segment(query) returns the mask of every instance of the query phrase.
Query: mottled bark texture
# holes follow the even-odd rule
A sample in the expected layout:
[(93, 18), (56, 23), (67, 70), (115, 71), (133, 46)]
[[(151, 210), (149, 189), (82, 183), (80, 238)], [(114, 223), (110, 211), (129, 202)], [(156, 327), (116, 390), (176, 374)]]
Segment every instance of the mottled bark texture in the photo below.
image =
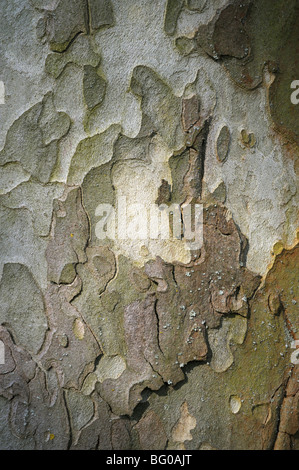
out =
[[(299, 106), (291, 102), (291, 83), (299, 79), (298, 52), (299, 9), (297, 0), (214, 0), (2, 0), (0, 7), (1, 61), (0, 148), (0, 339), (5, 353), (0, 362), (0, 449), (299, 449), (299, 367), (294, 348), (299, 340), (298, 240)], [(196, 204), (203, 207), (203, 245), (192, 249), (185, 238), (171, 232), (168, 237), (131, 237), (142, 229), (134, 218), (139, 210), (155, 204), (167, 210), (179, 210), (180, 234), (186, 224), (187, 205)], [(117, 238), (99, 238), (103, 204), (115, 210), (118, 218), (124, 199), (131, 210)], [(118, 230), (123, 223), (116, 217)]]

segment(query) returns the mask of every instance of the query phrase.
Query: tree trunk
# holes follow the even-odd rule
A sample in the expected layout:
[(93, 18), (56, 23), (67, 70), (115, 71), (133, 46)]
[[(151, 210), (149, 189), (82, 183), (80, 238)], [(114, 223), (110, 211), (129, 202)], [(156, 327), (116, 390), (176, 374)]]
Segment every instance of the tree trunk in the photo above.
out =
[(299, 449), (299, 362), (295, 347), (299, 347), (298, 232), (299, 93), (298, 46), (299, 10), (297, 0), (242, 0), (158, 0), (1, 0), (0, 149), (0, 280), (0, 449), (200, 450), (209, 449)]

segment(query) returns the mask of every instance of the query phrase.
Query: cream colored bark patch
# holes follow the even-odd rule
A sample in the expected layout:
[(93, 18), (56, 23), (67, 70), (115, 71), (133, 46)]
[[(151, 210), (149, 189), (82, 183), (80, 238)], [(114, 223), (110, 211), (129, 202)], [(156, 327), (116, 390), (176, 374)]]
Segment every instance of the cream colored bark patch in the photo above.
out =
[(83, 322), (78, 318), (74, 321), (73, 328), (74, 335), (77, 336), (75, 337), (81, 340), (84, 338), (85, 330)]
[(187, 402), (184, 402), (181, 407), (181, 415), (178, 421), (173, 430), (172, 434), (172, 438), (174, 442), (180, 442), (182, 443), (186, 441), (192, 441), (193, 437), (190, 431), (196, 427), (196, 419), (189, 413), (188, 408)]
[(231, 396), (230, 399), (230, 407), (233, 414), (237, 414), (240, 410), (242, 404), (241, 403), (241, 399), (237, 396)]
[(96, 368), (96, 373), (98, 381), (102, 382), (107, 379), (117, 379), (123, 372), (126, 368), (126, 364), (123, 358), (119, 356), (111, 357), (105, 356), (100, 360), (101, 367)]
[(113, 379), (115, 380), (120, 377), (126, 368), (126, 364), (123, 358), (119, 356), (112, 356), (114, 357), (107, 356), (103, 356), (100, 361), (100, 362), (95, 371), (88, 375), (85, 380), (82, 389), (82, 393), (85, 395), (90, 395), (94, 390), (97, 382), (102, 382), (108, 379)]

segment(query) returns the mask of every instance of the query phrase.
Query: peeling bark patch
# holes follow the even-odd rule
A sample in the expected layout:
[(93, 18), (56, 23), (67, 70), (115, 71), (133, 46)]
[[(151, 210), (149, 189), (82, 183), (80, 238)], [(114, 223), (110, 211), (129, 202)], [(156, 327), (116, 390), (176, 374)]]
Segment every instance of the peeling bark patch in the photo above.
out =
[(193, 95), (191, 98), (185, 99), (183, 100), (182, 105), (182, 116), (183, 128), (186, 133), (200, 118), (199, 112), (200, 109), (199, 102), (197, 95)]
[(204, 10), (207, 3), (207, 1), (205, 0), (187, 0), (187, 8), (188, 8), (193, 11), (198, 11), (202, 12)]
[(73, 390), (69, 390), (66, 394), (66, 396), (71, 415), (72, 424), (74, 429), (78, 431), (84, 427), (91, 419), (94, 413), (94, 407), (91, 399), (81, 394), (77, 391)]
[(294, 39), (297, 29), (298, 12), (295, 0), (290, 2), (286, 11), (284, 0), (271, 1), (267, 0), (260, 2), (256, 0), (248, 1), (232, 1), (221, 10), (217, 12), (209, 23), (199, 27), (196, 37), (199, 47), (203, 48), (213, 59), (220, 61), (235, 81), (244, 88), (253, 89), (261, 84), (263, 76), (263, 69), (267, 62), (275, 73), (280, 70), (279, 74), (273, 85), (271, 94), (272, 106), (271, 112), (279, 128), (290, 134), (296, 135), (294, 114), (295, 108), (291, 112), (290, 99), (285, 97), (286, 92), (290, 96), (289, 89), (290, 83), (297, 78), (294, 75), (296, 61), (292, 55), (295, 54)]
[(248, 9), (248, 2), (235, 2), (232, 4), (227, 6), (220, 14), (216, 22), (213, 37), (213, 41), (215, 45), (215, 51), (218, 56), (230, 56), (241, 59), (248, 55), (249, 47), (250, 44), (248, 36), (244, 28), (244, 24)]
[(51, 238), (47, 248), (48, 272), (48, 279), (58, 284), (70, 284), (74, 281), (76, 274), (75, 267), (77, 263), (82, 263), (86, 260), (85, 249), (89, 234), (89, 223), (81, 202), (81, 190), (77, 188), (66, 192), (65, 199), (55, 200), (55, 206), (51, 234)]
[(226, 159), (229, 151), (230, 137), (230, 132), (228, 127), (227, 126), (223, 126), (220, 131), (217, 140), (217, 145), (216, 143), (217, 151), (217, 157), (220, 162), (224, 162)]
[(274, 264), (268, 274), (267, 279), (272, 292), (269, 296), (269, 310), (276, 315), (282, 312), (286, 322), (286, 325), (293, 339), (298, 339), (299, 328), (298, 313), (299, 288), (298, 281), (298, 269), (299, 247), (297, 244), (295, 247), (289, 250), (285, 249), (278, 255), (276, 256)]
[(171, 191), (169, 183), (165, 180), (163, 179), (161, 183), (161, 185), (158, 189), (158, 196), (156, 200), (156, 203), (157, 205), (166, 204), (170, 201), (171, 195)]
[(11, 263), (4, 266), (3, 274), (0, 286), (0, 296), (1, 300), (0, 313), (0, 320), (1, 324), (9, 325), (15, 338), (16, 343), (28, 349), (31, 353), (37, 353), (43, 344), (45, 333), (48, 327), (44, 304), (44, 298), (29, 269), (25, 265)]
[(183, 443), (186, 441), (192, 441), (192, 436), (191, 432), (196, 426), (196, 419), (189, 413), (188, 406), (187, 402), (184, 402), (181, 406), (180, 410), (181, 414), (179, 420), (172, 431), (172, 441), (177, 442)]
[(89, 5), (90, 17), (90, 25), (92, 30), (97, 30), (105, 26), (111, 26), (114, 24), (114, 20), (112, 4), (110, 0), (87, 0)]
[(280, 49), (277, 61), (280, 73), (276, 73), (276, 77), (271, 86), (269, 92), (269, 102), (271, 115), (277, 129), (284, 134), (285, 137), (295, 141), (299, 146), (299, 133), (298, 129), (299, 113), (299, 106), (292, 103), (290, 97), (291, 90), (290, 86), (293, 81), (298, 80), (298, 54), (295, 46), (297, 39), (297, 34), (299, 26), (299, 13), (298, 8), (294, 13), (293, 22), (286, 34), (286, 42), (283, 48)]
[(84, 337), (84, 333), (85, 333), (84, 329), (84, 325), (82, 321), (81, 320), (77, 318), (78, 319), (75, 319), (73, 326), (74, 335), (80, 340), (82, 340)]
[(256, 144), (256, 140), (254, 134), (252, 133), (247, 133), (247, 131), (243, 129), (242, 128), (241, 135), (241, 142), (244, 147), (251, 148)]
[(0, 166), (10, 162), (20, 162), (24, 170), (43, 183), (49, 182), (50, 177), (57, 158), (57, 145), (59, 140), (68, 132), (70, 125), (70, 120), (67, 114), (61, 112), (57, 113), (52, 102), (52, 95), (48, 94), (44, 98), (42, 102), (35, 105), (21, 115), (12, 125), (8, 131), (4, 148), (0, 153)]
[(181, 101), (178, 97), (174, 95), (169, 85), (162, 80), (155, 72), (148, 67), (144, 66), (138, 66), (134, 68), (130, 85), (131, 91), (137, 96), (141, 98), (141, 104), (143, 113), (149, 117), (157, 130), (170, 148), (179, 149), (183, 146), (183, 133), (179, 117), (180, 117)]
[[(296, 187), (298, 126), (297, 107), (290, 99), (292, 81), (297, 79), (298, 0), (267, 0), (221, 0), (213, 3), (203, 0), (39, 0), (2, 0), (5, 12), (1, 35), (5, 53), (1, 58), (1, 83), (5, 83), (5, 101), (1, 105), (0, 195), (1, 211), (0, 238), (0, 347), (5, 353), (0, 365), (0, 449), (87, 449), (112, 450), (147, 449), (297, 449), (299, 445), (299, 393), (298, 350), (293, 347), (298, 339), (298, 245), (291, 245), (298, 211)], [(139, 231), (131, 211), (120, 232), (124, 239), (101, 239), (101, 203), (118, 213), (120, 194), (126, 196), (128, 205), (164, 204), (174, 219), (170, 204), (177, 204), (181, 230), (185, 223), (188, 203), (204, 204), (202, 248), (191, 252), (186, 239), (143, 239), (136, 242), (126, 235)]]
[(72, 285), (62, 285), (50, 284), (47, 290), (46, 297), (46, 304), (49, 317), (49, 325), (51, 332), (44, 345), (41, 357), (41, 362), (46, 370), (54, 369), (57, 373), (61, 387), (66, 387), (80, 388), (87, 374), (93, 371), (95, 361), (101, 354), (101, 350), (96, 340), (90, 327), (85, 323), (83, 318), (79, 316), (79, 312), (71, 305), (70, 300), (81, 291), (82, 285), (77, 278)]
[[(268, 273), (263, 287), (257, 295), (255, 299), (259, 301), (263, 299), (266, 309), (270, 314), (283, 319), (288, 336), (292, 340), (298, 338), (298, 316), (297, 299), (299, 294), (298, 275), (298, 267), (299, 247), (297, 243), (292, 249), (282, 249), (278, 255), (276, 255), (273, 265)], [(299, 397), (298, 374), (298, 365), (294, 365), (290, 364), (287, 378), (281, 378), (284, 395), (282, 398), (279, 413), (279, 424), (274, 447), (276, 449), (291, 449), (296, 442), (294, 437), (298, 431), (299, 427), (298, 409)], [(287, 352), (280, 352), (282, 358)], [(251, 307), (255, 309), (255, 301)]]
[(207, 53), (211, 55), (214, 59), (218, 60), (222, 57), (234, 58), (238, 60), (242, 59), (248, 55), (250, 46), (250, 41), (246, 29), (245, 23), (250, 3), (249, 1), (240, 2), (238, 1), (234, 1), (226, 6), (206, 25), (202, 25), (199, 29), (196, 37), (199, 45), (205, 49)]
[(83, 79), (84, 95), (85, 99), (88, 109), (92, 109), (98, 105), (103, 101), (105, 93), (106, 87), (106, 83), (104, 79), (97, 73), (96, 69), (90, 66), (85, 66), (84, 69), (84, 81)]
[(44, 18), (39, 21), (38, 26), (38, 35), (40, 39), (47, 38), (50, 44), (51, 49), (60, 53), (64, 52), (77, 37), (81, 34), (86, 34), (90, 32), (90, 29), (97, 30), (105, 26), (110, 26), (114, 23), (112, 7), (110, 0), (59, 0), (58, 4), (54, 10), (48, 10), (43, 6), (44, 13)]
[(182, 9), (184, 4), (184, 0), (167, 0), (166, 10), (165, 14), (164, 25), (164, 29), (166, 33), (170, 35), (174, 34), (176, 27), (177, 20), (181, 10)]
[(230, 405), (231, 411), (233, 414), (237, 414), (240, 411), (241, 407), (241, 399), (237, 396), (231, 396), (230, 399)]
[[(222, 315), (237, 314), (244, 323), (245, 328), (236, 328), (237, 324), (224, 331), (223, 341), (229, 343), (233, 337), (237, 344), (242, 343), (246, 330), (246, 318), (248, 311), (248, 303), (259, 284), (260, 278), (254, 275), (240, 265), (244, 243), (232, 219), (228, 218), (224, 209), (219, 206), (211, 206), (205, 210), (204, 223), (206, 233), (204, 246), (200, 257), (187, 266), (167, 263), (160, 258), (146, 263), (145, 267), (138, 271), (126, 260), (118, 259), (118, 274), (113, 280), (114, 270), (109, 274), (108, 264), (113, 265), (113, 260), (107, 247), (87, 248), (88, 264), (78, 264), (77, 270), (85, 288), (74, 300), (74, 305), (78, 308), (98, 339), (104, 352), (93, 380), (94, 384), (101, 371), (101, 362), (110, 356), (121, 355), (125, 361), (125, 366), (120, 376), (97, 380), (96, 389), (102, 398), (108, 402), (114, 413), (131, 415), (134, 409), (141, 399), (141, 393), (146, 387), (155, 390), (159, 389), (164, 383), (173, 386), (184, 379), (183, 367), (190, 361), (206, 361), (208, 352), (207, 330), (220, 327)], [(99, 277), (96, 271), (90, 276), (91, 258), (94, 265), (99, 249), (104, 251), (98, 266), (107, 273), (107, 277)], [(227, 345), (229, 360), (224, 369), (231, 364), (233, 355)], [(107, 255), (112, 258), (107, 265)], [(132, 286), (127, 290), (127, 281)], [(220, 347), (219, 351), (220, 357), (223, 351)]]
[(140, 444), (141, 449), (146, 450), (155, 450), (164, 449), (166, 445), (167, 441), (167, 436), (163, 427), (163, 423), (159, 417), (155, 412), (151, 411), (142, 417), (140, 421), (136, 424), (135, 428), (139, 436)]

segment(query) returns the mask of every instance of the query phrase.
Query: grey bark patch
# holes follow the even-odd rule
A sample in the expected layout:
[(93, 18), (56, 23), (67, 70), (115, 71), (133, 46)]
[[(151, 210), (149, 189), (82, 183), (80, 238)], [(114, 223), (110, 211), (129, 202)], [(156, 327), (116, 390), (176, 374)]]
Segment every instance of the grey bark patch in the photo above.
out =
[[(121, 129), (120, 125), (112, 125), (103, 132), (87, 138), (80, 141), (72, 158), (68, 174), (68, 184), (81, 184), (85, 177), (95, 179), (91, 175), (98, 172), (106, 175), (110, 175), (110, 171), (104, 171), (98, 168), (100, 165), (104, 164), (112, 158), (113, 154), (113, 145), (119, 134)], [(106, 201), (99, 200), (98, 199), (98, 204)], [(83, 188), (85, 185), (83, 182)]]
[(11, 329), (17, 343), (21, 345), (32, 353), (36, 354), (40, 349), (43, 343), (46, 331), (48, 327), (47, 320), (44, 309), (44, 302), (42, 294), (32, 275), (27, 267), (23, 265), (11, 263), (4, 266), (2, 280), (0, 286), (0, 296), (1, 300), (0, 309), (0, 319), (1, 323), (7, 324)]
[(69, 190), (64, 200), (61, 199), (55, 200), (54, 210), (54, 214), (51, 232), (51, 238), (47, 248), (46, 253), (48, 264), (48, 280), (57, 283), (71, 283), (74, 279), (76, 274), (75, 265), (86, 260), (85, 249), (88, 240), (89, 230), (88, 219), (81, 202), (81, 191), (78, 187), (74, 189)]
[(183, 141), (184, 137), (180, 118), (181, 112), (181, 99), (174, 95), (171, 88), (152, 70), (146, 66), (138, 66), (134, 68), (130, 85), (131, 91), (137, 96), (141, 98), (141, 102), (142, 112), (146, 114), (150, 119), (160, 135), (171, 149), (179, 149), (183, 147)]
[(62, 196), (64, 189), (64, 183), (59, 183), (41, 184), (31, 179), (31, 180), (22, 183), (7, 194), (0, 196), (0, 202), (6, 207), (13, 209), (25, 207), (32, 213), (32, 218), (35, 231), (37, 235), (46, 237), (49, 233), (51, 224), (53, 199)]
[(111, 0), (88, 0), (89, 5), (90, 19), (90, 25), (92, 30), (96, 30), (101, 28), (105, 26), (112, 26), (114, 22), (113, 10)]
[(184, 56), (186, 56), (190, 54), (196, 50), (196, 42), (194, 39), (190, 39), (186, 37), (177, 37), (175, 41), (175, 45), (179, 52)]
[(71, 122), (69, 117), (66, 113), (62, 112), (56, 112), (53, 101), (53, 93), (48, 93), (43, 100), (43, 108), (40, 115), (38, 124), (42, 131), (43, 140), (46, 146), (52, 142), (52, 141), (61, 139), (69, 130)]
[(61, 75), (67, 64), (72, 63), (81, 67), (87, 66), (88, 65), (94, 67), (99, 66), (100, 60), (100, 56), (94, 51), (92, 43), (90, 36), (80, 35), (76, 39), (68, 48), (63, 54), (56, 52), (51, 53), (47, 56), (45, 64), (45, 69), (47, 73), (55, 78), (57, 78)]
[(192, 11), (197, 11), (201, 12), (205, 9), (207, 2), (207, 0), (187, 0), (187, 8), (191, 10)]
[(84, 206), (89, 218), (91, 226), (91, 246), (98, 245), (99, 241), (95, 233), (95, 226), (99, 219), (100, 218), (95, 216), (96, 208), (101, 204), (109, 204), (114, 207), (115, 199), (115, 193), (111, 178), (111, 163), (107, 163), (89, 171), (85, 177), (82, 185), (83, 201)]
[(90, 421), (93, 416), (94, 412), (94, 405), (92, 401), (89, 397), (85, 396), (78, 391), (71, 389), (66, 392), (66, 398), (68, 406), (71, 416), (71, 420), (73, 428), (77, 431), (81, 429)]
[(54, 51), (63, 52), (74, 38), (80, 33), (87, 33), (87, 12), (85, 0), (60, 0), (60, 1), (56, 9), (52, 13), (48, 13), (47, 18), (47, 25), (48, 37), (51, 49)]
[(164, 29), (166, 33), (170, 35), (174, 34), (176, 27), (177, 21), (182, 8), (184, 4), (184, 0), (168, 0), (167, 2), (165, 15), (164, 24)]
[(84, 92), (84, 96), (87, 106), (90, 110), (101, 103), (104, 99), (106, 87), (106, 82), (102, 77), (98, 75), (96, 68), (89, 66), (84, 66), (84, 77), (83, 82)]
[(69, 131), (70, 122), (69, 117), (64, 113), (56, 113), (53, 103), (51, 94), (47, 94), (42, 102), (38, 103), (22, 114), (12, 125), (8, 131), (4, 148), (0, 153), (0, 166), (10, 162), (20, 162), (24, 170), (28, 172), (40, 181), (44, 183), (48, 182), (57, 158), (57, 142)]
[[(50, 337), (50, 343), (41, 360), (43, 368), (49, 372), (52, 368), (56, 370), (60, 378), (60, 384), (65, 388), (80, 388), (86, 376), (93, 370), (95, 361), (100, 356), (101, 351), (89, 327), (79, 316), (78, 310), (71, 305), (70, 300), (73, 296), (78, 294), (82, 284), (76, 282), (72, 285), (60, 285), (50, 284), (45, 295), (46, 305), (49, 318), (49, 327), (52, 333)], [(61, 305), (60, 310), (56, 306)]]

